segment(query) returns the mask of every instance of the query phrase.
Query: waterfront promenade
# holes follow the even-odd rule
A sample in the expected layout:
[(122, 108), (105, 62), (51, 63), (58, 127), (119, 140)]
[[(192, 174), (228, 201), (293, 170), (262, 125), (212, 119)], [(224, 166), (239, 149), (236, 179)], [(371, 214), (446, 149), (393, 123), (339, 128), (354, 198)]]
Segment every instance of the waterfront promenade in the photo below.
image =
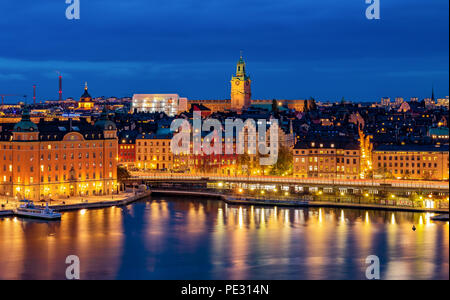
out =
[[(126, 205), (147, 197), (152, 193), (148, 189), (147, 191), (135, 192), (125, 192), (113, 195), (94, 196), (86, 197), (74, 197), (62, 200), (54, 200), (49, 203), (49, 206), (56, 211), (66, 211), (84, 209), (104, 208), (106, 207)], [(0, 199), (0, 203), (5, 205), (0, 208), (0, 216), (9, 216), (14, 215), (14, 209), (20, 205), (20, 201)], [(35, 206), (44, 206), (44, 202), (36, 202)]]
[(328, 187), (334, 186), (337, 187), (375, 189), (403, 190), (416, 191), (420, 190), (427, 191), (439, 191), (448, 193), (449, 189), (448, 181), (399, 180), (395, 179), (384, 180), (376, 179), (336, 179), (314, 178), (299, 178), (287, 176), (234, 176), (206, 175), (179, 174), (169, 173), (154, 173), (141, 171), (139, 172), (131, 172), (132, 177), (128, 180), (133, 181), (164, 181), (168, 182), (177, 181), (189, 181), (236, 182), (254, 184), (294, 184), (307, 186)]
[(232, 205), (252, 205), (275, 206), (300, 207), (327, 207), (338, 208), (361, 209), (377, 210), (398, 211), (420, 212), (441, 213), (448, 214), (449, 210), (448, 207), (439, 208), (435, 207), (409, 206), (396, 205), (396, 202), (386, 201), (383, 203), (371, 203), (367, 202), (358, 203), (346, 201), (323, 201), (311, 200), (313, 197), (306, 196), (305, 198), (297, 197), (277, 197), (275, 196), (257, 197), (241, 195), (235, 195), (231, 193), (224, 193), (211, 190), (203, 190), (195, 191), (175, 189), (152, 189), (152, 194), (157, 195), (182, 196), (216, 198)]

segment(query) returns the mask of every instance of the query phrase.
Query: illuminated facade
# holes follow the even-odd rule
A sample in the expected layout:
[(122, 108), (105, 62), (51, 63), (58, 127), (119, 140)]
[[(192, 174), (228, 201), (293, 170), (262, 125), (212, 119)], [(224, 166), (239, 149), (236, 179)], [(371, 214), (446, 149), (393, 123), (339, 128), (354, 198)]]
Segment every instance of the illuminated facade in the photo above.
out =
[(403, 146), (391, 145), (384, 145), (376, 148), (373, 152), (373, 162), (375, 177), (383, 178), (412, 179), (437, 180), (449, 180), (449, 149), (448, 145), (435, 146), (431, 145), (407, 145)]
[(136, 139), (136, 135), (137, 135), (135, 131), (126, 131), (119, 134), (118, 146), (118, 150), (119, 164), (123, 165), (127, 167), (134, 167), (136, 160), (136, 147), (135, 143)]
[(237, 111), (241, 111), (251, 106), (251, 81), (249, 76), (247, 76), (245, 68), (247, 67), (244, 61), (242, 55), (237, 63), (236, 70), (236, 75), (232, 77), (231, 82), (231, 109)]
[(94, 107), (94, 102), (92, 98), (88, 92), (88, 87), (86, 82), (83, 95), (80, 97), (80, 101), (78, 103), (78, 110), (92, 110)]
[(148, 112), (152, 113), (159, 112), (164, 112), (169, 116), (173, 116), (177, 114), (188, 110), (188, 102), (187, 98), (179, 97), (179, 94), (134, 94), (132, 101), (132, 110), (138, 112)]
[(212, 113), (221, 112), (232, 109), (231, 108), (231, 100), (227, 99), (228, 100), (189, 100), (188, 103), (189, 109), (191, 109), (193, 105), (203, 105), (207, 107), (211, 110)]
[(58, 121), (33, 123), (30, 119), (29, 110), (24, 110), (22, 120), (12, 128), (4, 127), (0, 133), (0, 195), (20, 199), (26, 198), (35, 201), (82, 196), (110, 194), (117, 191), (117, 141), (115, 124), (107, 119), (106, 111), (94, 125), (83, 120), (77, 122), (71, 121)]
[(136, 159), (137, 157), (136, 165), (139, 169), (152, 170), (172, 170), (173, 167), (174, 157), (172, 152), (170, 146), (172, 135), (139, 134), (136, 140)]
[(361, 158), (359, 145), (355, 142), (344, 143), (340, 142), (322, 142), (306, 141), (297, 144), (294, 148), (293, 153), (293, 171), (295, 177), (304, 178), (325, 178), (348, 179), (359, 179), (361, 171)]

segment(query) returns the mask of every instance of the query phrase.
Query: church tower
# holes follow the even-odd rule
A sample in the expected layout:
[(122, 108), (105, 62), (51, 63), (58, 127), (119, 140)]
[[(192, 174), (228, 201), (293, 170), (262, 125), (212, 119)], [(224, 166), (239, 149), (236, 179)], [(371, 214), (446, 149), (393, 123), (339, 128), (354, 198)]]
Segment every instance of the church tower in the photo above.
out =
[(236, 75), (232, 77), (231, 82), (231, 109), (235, 111), (241, 111), (247, 108), (251, 105), (251, 81), (249, 76), (247, 76), (245, 68), (246, 68), (246, 65), (241, 53), (241, 55), (236, 67)]

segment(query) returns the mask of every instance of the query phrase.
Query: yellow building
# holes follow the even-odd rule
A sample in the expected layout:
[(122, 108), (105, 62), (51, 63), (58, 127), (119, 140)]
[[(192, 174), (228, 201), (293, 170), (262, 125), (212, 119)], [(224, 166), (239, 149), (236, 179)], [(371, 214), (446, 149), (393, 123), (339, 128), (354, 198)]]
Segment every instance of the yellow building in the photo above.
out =
[(431, 180), (449, 180), (449, 149), (448, 145), (436, 146), (432, 145), (383, 145), (376, 148), (373, 152), (373, 156), (374, 176), (380, 178), (414, 179)]
[(173, 165), (174, 157), (172, 152), (170, 146), (172, 135), (139, 134), (136, 140), (136, 165), (139, 169), (164, 171), (173, 169)]
[(21, 121), (14, 125), (13, 129), (8, 131), (8, 126), (4, 126), (0, 134), (0, 195), (20, 199), (26, 198), (34, 201), (81, 196), (111, 194), (117, 190), (117, 141), (115, 124), (107, 119), (106, 111), (94, 125), (84, 120), (78, 121), (54, 121), (48, 122), (42, 121), (37, 124), (31, 121), (29, 111), (25, 108)]
[(306, 141), (298, 143), (293, 150), (293, 171), (295, 177), (304, 178), (324, 178), (347, 179), (359, 179), (361, 167), (360, 152), (360, 147), (356, 142), (328, 141), (321, 141)]
[(249, 76), (247, 76), (245, 68), (246, 68), (246, 65), (241, 54), (241, 56), (236, 67), (236, 75), (232, 77), (231, 82), (231, 109), (237, 111), (241, 111), (251, 106), (251, 81)]

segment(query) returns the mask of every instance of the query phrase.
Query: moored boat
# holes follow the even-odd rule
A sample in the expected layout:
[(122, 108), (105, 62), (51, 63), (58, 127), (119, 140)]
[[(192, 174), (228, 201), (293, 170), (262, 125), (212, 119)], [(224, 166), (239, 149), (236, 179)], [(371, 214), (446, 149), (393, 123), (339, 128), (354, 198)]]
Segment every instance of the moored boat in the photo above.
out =
[(48, 203), (47, 203), (45, 208), (40, 207), (36, 207), (32, 201), (28, 200), (21, 200), (22, 204), (15, 210), (15, 214), (20, 217), (30, 218), (34, 218), (48, 220), (57, 220), (61, 219), (61, 214), (56, 212), (53, 210), (49, 208)]

